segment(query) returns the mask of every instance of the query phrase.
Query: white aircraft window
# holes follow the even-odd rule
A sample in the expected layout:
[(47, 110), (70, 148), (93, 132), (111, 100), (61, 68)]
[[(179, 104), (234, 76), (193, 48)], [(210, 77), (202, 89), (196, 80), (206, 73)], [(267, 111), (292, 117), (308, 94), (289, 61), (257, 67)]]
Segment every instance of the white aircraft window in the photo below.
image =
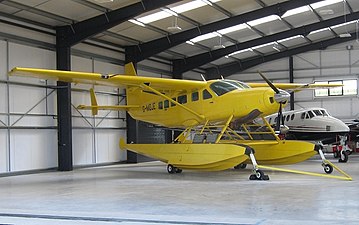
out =
[(290, 118), (290, 115), (287, 115), (286, 120), (288, 122)]
[(178, 96), (178, 101), (180, 104), (184, 104), (187, 103), (187, 95), (180, 95), (182, 96)]
[(271, 119), (270, 117), (268, 123), (271, 124), (272, 117)]
[(205, 89), (205, 91), (204, 89), (202, 95), (203, 93), (203, 100), (209, 99), (213, 97), (212, 96), (208, 91), (208, 90)]
[(229, 83), (222, 81), (217, 81), (219, 82), (212, 83), (210, 86), (211, 90), (217, 94), (217, 96), (220, 96), (234, 90), (239, 89), (239, 88)]
[(308, 114), (310, 118), (313, 118), (315, 116), (313, 112), (312, 111), (308, 111)]
[(306, 117), (306, 113), (302, 113), (301, 115), (301, 119), (304, 119)]
[(295, 114), (292, 114), (291, 116), (291, 120), (294, 120), (295, 116)]
[(329, 115), (325, 110), (321, 110), (321, 111), (324, 117), (325, 116), (329, 116)]
[(320, 110), (313, 110), (314, 114), (318, 116), (322, 116), (323, 115)]

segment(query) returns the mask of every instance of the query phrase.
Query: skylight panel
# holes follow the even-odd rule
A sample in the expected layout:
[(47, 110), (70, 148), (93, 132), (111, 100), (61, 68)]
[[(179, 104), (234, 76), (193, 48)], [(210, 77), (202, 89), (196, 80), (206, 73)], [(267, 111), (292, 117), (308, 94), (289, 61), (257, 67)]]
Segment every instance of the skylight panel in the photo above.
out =
[(157, 13), (150, 14), (146, 16), (138, 18), (137, 21), (139, 21), (145, 24), (146, 24), (159, 20), (172, 16), (173, 15), (168, 12), (164, 11), (159, 11), (161, 12), (155, 12)]
[(196, 37), (190, 40), (190, 41), (194, 43), (198, 42), (218, 36), (219, 37), (222, 35), (216, 32), (212, 32), (210, 33), (209, 33), (202, 35)]
[(241, 24), (237, 25), (223, 29), (216, 31), (219, 33), (223, 35), (229, 33), (241, 30), (249, 27), (247, 26), (249, 25), (244, 24)]
[(130, 22), (140, 26), (145, 27), (145, 24), (135, 19), (129, 19), (131, 20), (127, 20)]
[(308, 11), (310, 11), (310, 8), (307, 6), (304, 6), (297, 8), (286, 11), (282, 16), (282, 18), (288, 17), (294, 15), (302, 13)]
[(344, 23), (343, 23), (336, 25), (330, 27), (334, 29), (335, 28), (336, 28), (348, 25), (354, 23), (358, 23), (358, 20), (353, 20), (355, 21), (351, 21)]
[(279, 42), (279, 43), (291, 40), (299, 38), (304, 38), (304, 36), (302, 35), (298, 35), (290, 37), (276, 41)]
[[(171, 8), (171, 10), (175, 11), (177, 13), (181, 13), (195, 9), (208, 5), (207, 4), (205, 1), (200, 0), (196, 0), (183, 4), (179, 5), (175, 7)], [(211, 2), (213, 3), (221, 1), (222, 0), (212, 0)]]
[(268, 46), (275, 44), (277, 43), (275, 42), (271, 42), (267, 43), (260, 45), (252, 47), (252, 49), (256, 49)]
[(272, 15), (268, 16), (258, 19), (250, 21), (247, 23), (251, 26), (255, 26), (258, 25), (272, 21), (280, 19), (281, 18), (277, 15)]
[(309, 35), (321, 32), (329, 30), (329, 28), (327, 27), (325, 28), (324, 28), (310, 32)]
[(253, 51), (252, 50), (251, 48), (247, 48), (247, 49), (240, 50), (229, 54), (225, 57), (227, 58), (231, 56), (235, 55), (249, 51)]
[(345, 1), (343, 0), (324, 0), (326, 1), (322, 1), (315, 3), (311, 4), (311, 7), (314, 9), (320, 8), (326, 6), (341, 2)]

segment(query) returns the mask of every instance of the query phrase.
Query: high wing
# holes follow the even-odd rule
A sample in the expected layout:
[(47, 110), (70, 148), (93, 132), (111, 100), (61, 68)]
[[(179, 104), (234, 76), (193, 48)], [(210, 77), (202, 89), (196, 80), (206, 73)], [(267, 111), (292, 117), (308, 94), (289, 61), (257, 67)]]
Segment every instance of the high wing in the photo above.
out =
[[(340, 87), (344, 85), (339, 84), (314, 84), (308, 83), (310, 84), (291, 83), (273, 83), (275, 87), (285, 90), (290, 90), (299, 91), (303, 89), (312, 89), (325, 88)], [(269, 87), (267, 83), (247, 83), (250, 87), (254, 88), (263, 87)]]
[(203, 81), (180, 80), (174, 79), (162, 78), (158, 78), (128, 75), (112, 74), (89, 73), (85, 72), (64, 71), (58, 70), (37, 69), (33, 68), (24, 68), (16, 67), (9, 72), (9, 75), (13, 75), (27, 77), (33, 77), (41, 79), (46, 79), (66, 82), (88, 84), (109, 86), (129, 88), (127, 87), (138, 87), (142, 85), (147, 85), (159, 91), (190, 91), (204, 87), (207, 83)]

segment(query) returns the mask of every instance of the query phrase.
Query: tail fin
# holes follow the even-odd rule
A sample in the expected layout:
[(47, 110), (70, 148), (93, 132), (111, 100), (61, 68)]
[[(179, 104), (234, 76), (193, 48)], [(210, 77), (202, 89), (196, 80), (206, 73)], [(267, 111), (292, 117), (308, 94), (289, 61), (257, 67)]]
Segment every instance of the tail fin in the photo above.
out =
[(128, 75), (133, 76), (137, 76), (137, 73), (134, 66), (132, 62), (125, 64), (125, 74)]
[(98, 107), (96, 96), (93, 88), (91, 88), (90, 91), (91, 101), (92, 111), (92, 115), (96, 115), (98, 114), (98, 110), (97, 105)]

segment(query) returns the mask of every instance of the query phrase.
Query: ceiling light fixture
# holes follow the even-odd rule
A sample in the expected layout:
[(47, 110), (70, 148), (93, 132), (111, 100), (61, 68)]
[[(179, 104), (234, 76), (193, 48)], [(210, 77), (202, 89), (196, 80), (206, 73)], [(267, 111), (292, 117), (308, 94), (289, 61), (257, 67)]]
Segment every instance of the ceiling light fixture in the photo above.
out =
[(113, 0), (94, 0), (97, 2), (101, 4), (106, 3), (113, 2)]
[(131, 20), (127, 20), (132, 23), (140, 26), (145, 27), (145, 24), (135, 19), (129, 19)]

